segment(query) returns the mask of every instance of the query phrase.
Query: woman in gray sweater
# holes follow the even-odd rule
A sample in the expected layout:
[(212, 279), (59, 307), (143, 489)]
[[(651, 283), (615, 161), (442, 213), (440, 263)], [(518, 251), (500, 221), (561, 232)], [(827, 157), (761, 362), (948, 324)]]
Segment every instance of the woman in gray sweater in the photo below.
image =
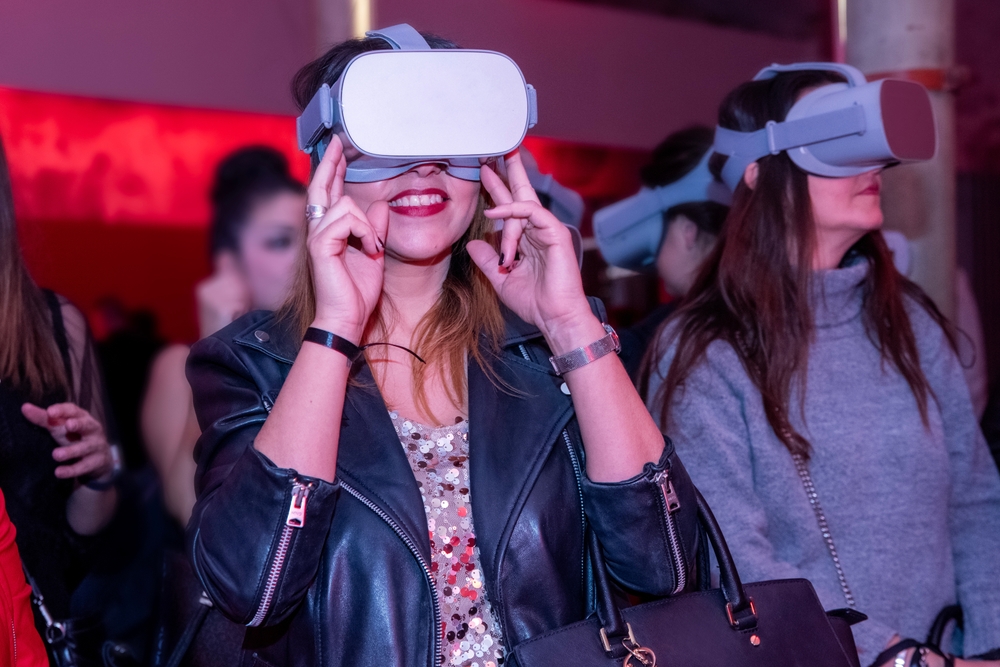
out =
[[(649, 405), (718, 517), (744, 580), (809, 578), (827, 609), (855, 606), (870, 617), (854, 629), (862, 664), (878, 662), (904, 664), (945, 665), (942, 656), (895, 647), (902, 638), (924, 639), (935, 616), (946, 605), (961, 603), (966, 620), (960, 653), (994, 665), (1000, 646), (1000, 478), (977, 425), (948, 323), (919, 288), (896, 271), (881, 234), (880, 169), (844, 178), (823, 178), (801, 171), (784, 152), (759, 159), (745, 170), (720, 239), (683, 306), (669, 322), (647, 364), (646, 390)], [(720, 126), (743, 132), (759, 130), (770, 120), (781, 121), (801, 94), (841, 79), (830, 72), (804, 71), (743, 84), (727, 97), (720, 110)], [(712, 166), (718, 174), (726, 158), (716, 154)]]

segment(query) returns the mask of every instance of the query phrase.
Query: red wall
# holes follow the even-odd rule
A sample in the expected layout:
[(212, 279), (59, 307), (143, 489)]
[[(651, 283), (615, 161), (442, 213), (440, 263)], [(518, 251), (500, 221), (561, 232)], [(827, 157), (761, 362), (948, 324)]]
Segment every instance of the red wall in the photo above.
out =
[(287, 154), (297, 175), (304, 180), (308, 174), (308, 159), (294, 147), (294, 119), (287, 116), (210, 111), (89, 99), (0, 89), (0, 134), (6, 146), (25, 258), (38, 283), (64, 294), (86, 311), (101, 297), (113, 294), (131, 308), (148, 308), (157, 313), (162, 332), (172, 340), (192, 340), (196, 335), (191, 294), (194, 283), (208, 272), (205, 225), (209, 217), (207, 197), (215, 164), (227, 153), (240, 146), (253, 143), (272, 145)]
[[(206, 226), (209, 215), (207, 196), (216, 163), (238, 146), (254, 143), (270, 144), (287, 154), (299, 178), (308, 178), (308, 159), (294, 147), (293, 117), (190, 109), (25, 92), (0, 88), (0, 132), (7, 149), (24, 255), (37, 282), (63, 294), (87, 312), (104, 296), (115, 296), (130, 308), (146, 308), (156, 313), (162, 334), (170, 340), (191, 341), (197, 334), (192, 294), (195, 283), (209, 273)], [(637, 172), (646, 155), (642, 151), (581, 145), (532, 136), (527, 142), (542, 170), (585, 195), (591, 209), (638, 189)]]

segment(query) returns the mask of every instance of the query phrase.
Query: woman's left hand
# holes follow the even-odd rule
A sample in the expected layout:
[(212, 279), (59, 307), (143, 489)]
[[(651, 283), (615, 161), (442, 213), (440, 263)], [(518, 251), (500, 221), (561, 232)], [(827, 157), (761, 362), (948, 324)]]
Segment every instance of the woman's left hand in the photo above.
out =
[(504, 156), (510, 189), (488, 165), (481, 168), (482, 183), (497, 205), (484, 213), (489, 219), (504, 219), (499, 255), (487, 241), (478, 240), (470, 241), (467, 247), (469, 254), (493, 285), (502, 301), (522, 319), (538, 327), (549, 340), (557, 329), (575, 326), (582, 320), (595, 320), (584, 293), (580, 271), (569, 230), (541, 205), (524, 168), (517, 150)]
[(62, 403), (42, 408), (26, 402), (22, 407), (22, 414), (33, 424), (47, 429), (59, 446), (53, 450), (52, 455), (57, 462), (65, 463), (55, 469), (56, 477), (64, 479), (84, 477), (99, 480), (111, 477), (114, 471), (114, 459), (102, 425), (90, 413), (73, 403)]

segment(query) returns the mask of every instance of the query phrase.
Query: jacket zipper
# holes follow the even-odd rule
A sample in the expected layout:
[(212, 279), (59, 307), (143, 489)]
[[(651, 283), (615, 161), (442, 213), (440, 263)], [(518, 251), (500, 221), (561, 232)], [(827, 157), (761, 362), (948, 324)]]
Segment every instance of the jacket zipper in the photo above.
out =
[[(348, 484), (340, 480), (340, 486), (374, 512), (400, 537), (418, 561), (425, 574), (432, 595), (433, 618), (431, 642), (432, 665), (437, 663), (437, 641), (440, 624), (439, 618), (440, 614), (438, 597), (429, 566), (412, 540), (390, 516)], [(305, 519), (305, 499), (309, 493), (307, 487), (302, 498), (301, 509), (296, 509), (295, 496), (294, 492), (292, 502), (271, 572), (276, 585), (291, 536), (292, 528), (301, 528)], [(273, 595), (270, 575), (261, 608), (250, 625), (261, 622), (266, 615), (270, 600), (268, 590)], [(269, 414), (274, 404), (266, 395), (262, 395), (262, 403)], [(299, 521), (298, 525), (294, 525), (294, 521)]]
[(687, 573), (678, 529), (673, 515), (680, 509), (681, 504), (669, 476), (669, 470), (664, 470), (654, 476), (653, 481), (660, 487), (661, 493), (660, 497), (669, 539), (674, 568), (676, 576), (675, 585), (672, 595), (675, 595), (683, 591), (687, 583)]
[(433, 618), (431, 638), (431, 648), (432, 664), (437, 664), (438, 658), (438, 634), (440, 630), (440, 613), (438, 595), (431, 573), (430, 567), (411, 538), (402, 529), (396, 521), (374, 503), (341, 479), (340, 487), (361, 502), (387, 523), (390, 527), (405, 544), (417, 560), (424, 572), (431, 594), (432, 600)]
[(301, 529), (305, 524), (307, 500), (311, 486), (294, 479), (291, 500), (286, 518), (265, 584), (264, 590), (259, 607), (253, 619), (247, 625), (251, 627), (256, 627), (263, 623), (270, 609), (276, 589), (281, 577), (285, 564), (291, 540), (295, 530)]
[(583, 503), (582, 476), (582, 468), (576, 451), (572, 444), (570, 437), (566, 429), (563, 429), (562, 435), (571, 459), (576, 479), (580, 508), (582, 536), (584, 540), (584, 546), (581, 557), (581, 584), (585, 584), (586, 572), (586, 558), (587, 554), (586, 543), (586, 537), (587, 521)]
[(12, 617), (11, 622), (11, 633), (12, 637), (13, 657), (13, 662), (16, 667), (17, 661), (17, 635), (15, 623), (14, 619)]

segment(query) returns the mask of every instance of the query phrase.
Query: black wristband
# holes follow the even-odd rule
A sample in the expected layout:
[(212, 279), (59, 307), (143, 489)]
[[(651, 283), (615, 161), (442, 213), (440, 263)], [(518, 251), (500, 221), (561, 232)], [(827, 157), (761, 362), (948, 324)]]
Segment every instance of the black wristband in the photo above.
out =
[(305, 342), (312, 342), (337, 351), (347, 357), (349, 364), (353, 364), (356, 360), (362, 356), (363, 352), (362, 348), (352, 343), (346, 339), (331, 332), (313, 327), (309, 327), (306, 331), (303, 340)]
[(97, 479), (83, 482), (83, 486), (94, 491), (104, 491), (116, 486), (118, 479), (118, 475), (113, 475), (112, 478), (106, 481), (100, 481)]

